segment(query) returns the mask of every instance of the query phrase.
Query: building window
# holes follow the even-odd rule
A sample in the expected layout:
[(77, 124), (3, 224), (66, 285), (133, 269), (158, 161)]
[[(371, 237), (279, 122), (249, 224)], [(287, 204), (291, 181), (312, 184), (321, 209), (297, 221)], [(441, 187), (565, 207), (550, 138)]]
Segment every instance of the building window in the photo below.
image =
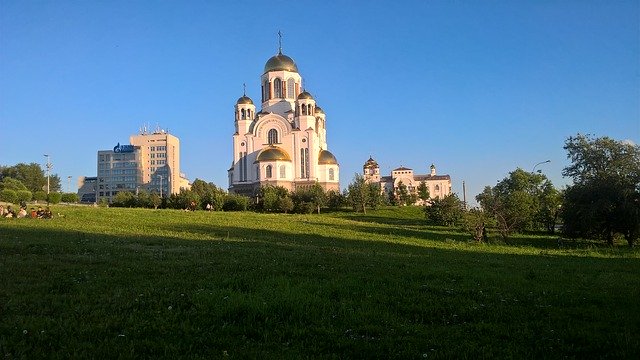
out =
[(435, 188), (435, 192), (439, 192), (440, 188), (439, 185), (436, 185)]
[(259, 180), (260, 180), (260, 175), (259, 166), (256, 166), (255, 171), (256, 169), (256, 179)]
[(274, 81), (274, 90), (275, 98), (282, 98), (282, 90), (283, 88), (281, 79), (277, 78)]
[(309, 166), (308, 159), (308, 149), (306, 148), (302, 148), (301, 150), (300, 148), (301, 156), (301, 178), (308, 178), (309, 176), (309, 171), (308, 164)]
[(241, 109), (241, 119), (246, 119), (246, 114), (245, 109)]
[(286, 178), (286, 169), (285, 165), (281, 165), (280, 168), (280, 178)]
[(335, 177), (334, 173), (334, 169), (332, 168), (330, 168), (329, 171), (329, 180), (332, 181), (333, 181)]
[(266, 170), (266, 178), (268, 178), (268, 179), (272, 178), (272, 167), (271, 165), (267, 165)]
[(287, 81), (287, 94), (286, 92), (287, 98), (295, 98), (295, 82), (293, 78), (289, 78)]
[(278, 143), (278, 133), (276, 129), (270, 129), (268, 133), (268, 143), (271, 145)]

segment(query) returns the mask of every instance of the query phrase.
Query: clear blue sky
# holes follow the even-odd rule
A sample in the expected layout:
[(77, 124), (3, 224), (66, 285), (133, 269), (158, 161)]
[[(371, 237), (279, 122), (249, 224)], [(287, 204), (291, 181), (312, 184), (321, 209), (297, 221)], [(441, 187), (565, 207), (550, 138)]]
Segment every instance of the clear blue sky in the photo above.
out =
[(640, 1), (221, 1), (0, 1), (0, 165), (45, 161), (43, 154), (48, 153), (67, 191), (67, 176), (73, 176), (73, 189), (78, 175), (96, 176), (96, 152), (124, 142), (144, 124), (162, 126), (181, 139), (182, 170), (191, 180), (199, 178), (227, 188), (226, 171), (231, 164), (234, 105), (246, 82), (248, 96), (260, 101), (259, 78), (266, 60), (277, 52), (277, 31), (282, 30), (284, 52), (295, 60), (308, 88), (327, 115), (328, 145), (341, 164), (341, 187), (346, 187), (371, 154), (379, 162), (383, 175), (402, 165), (424, 174), (433, 162), (441, 174), (451, 174), (454, 191), (462, 195), (462, 180), (466, 181), (469, 200), (487, 185), (493, 185), (517, 167), (531, 171), (535, 163), (549, 159), (553, 162), (539, 166), (559, 188), (568, 182), (560, 174), (567, 162), (563, 140), (579, 132), (640, 142)]

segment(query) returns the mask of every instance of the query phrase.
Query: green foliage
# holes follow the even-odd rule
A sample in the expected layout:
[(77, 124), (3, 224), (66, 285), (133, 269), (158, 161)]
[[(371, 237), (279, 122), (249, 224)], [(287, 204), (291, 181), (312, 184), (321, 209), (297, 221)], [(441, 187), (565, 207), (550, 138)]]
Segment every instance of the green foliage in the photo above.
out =
[(132, 192), (126, 191), (120, 191), (113, 197), (111, 205), (115, 207), (135, 207), (137, 206), (137, 202), (135, 196)]
[(348, 185), (347, 190), (347, 200), (350, 206), (356, 211), (366, 213), (366, 207), (370, 200), (371, 191), (367, 183), (362, 175), (356, 173), (352, 182)]
[(289, 193), (287, 189), (281, 186), (263, 185), (259, 191), (258, 210), (265, 212), (286, 212), (282, 209), (279, 207), (283, 204), (279, 199), (287, 198), (289, 197)]
[(17, 203), (18, 199), (17, 194), (15, 190), (5, 189), (0, 191), (0, 200), (9, 203)]
[(200, 179), (196, 179), (192, 184), (191, 189), (194, 193), (198, 195), (200, 200), (200, 208), (205, 210), (208, 203), (211, 207), (211, 210), (218, 211), (222, 210), (226, 193), (225, 191), (219, 188), (213, 183), (208, 183)]
[(327, 204), (328, 198), (322, 187), (316, 182), (311, 188), (299, 188), (290, 195), (293, 203), (293, 211), (297, 213), (311, 213), (315, 211), (319, 214), (321, 208)]
[(248, 207), (249, 203), (249, 199), (248, 197), (236, 194), (227, 194), (224, 199), (223, 210), (226, 211), (246, 211)]
[(337, 210), (342, 208), (346, 206), (347, 205), (346, 196), (341, 193), (335, 190), (331, 190), (327, 192), (327, 207), (331, 210)]
[(376, 209), (385, 203), (385, 197), (382, 191), (379, 183), (367, 182), (366, 186), (368, 194), (367, 206), (371, 209)]
[(149, 202), (151, 206), (155, 209), (156, 209), (162, 204), (162, 200), (158, 194), (154, 192), (149, 195)]
[(518, 168), (492, 188), (487, 186), (482, 193), (475, 197), (485, 211), (492, 215), (495, 219), (501, 236), (506, 240), (512, 233), (527, 230), (538, 230), (543, 224), (548, 229), (554, 227), (557, 212), (558, 194), (551, 183), (544, 175), (530, 173)]
[(488, 242), (488, 228), (495, 226), (495, 222), (493, 218), (483, 210), (478, 208), (473, 208), (464, 212), (463, 215), (462, 222), (464, 231), (470, 234), (476, 242)]
[(442, 198), (435, 198), (430, 200), (428, 205), (424, 206), (425, 216), (430, 224), (442, 226), (453, 226), (458, 224), (462, 219), (464, 211), (463, 210), (463, 204), (459, 199), (456, 194), (452, 193)]
[(181, 189), (179, 193), (171, 195), (168, 199), (167, 207), (175, 209), (183, 209), (194, 210), (198, 209), (200, 202), (200, 196), (195, 192), (191, 190)]
[(52, 204), (59, 204), (62, 198), (62, 194), (58, 192), (51, 192), (48, 196), (47, 201)]
[(26, 186), (20, 181), (11, 177), (4, 177), (0, 183), (0, 190), (5, 190), (5, 189), (17, 191), (23, 190), (27, 190)]
[(397, 190), (397, 204), (401, 206), (409, 205), (413, 203), (411, 201), (412, 199), (411, 195), (408, 190), (407, 186), (401, 181), (398, 183)]
[(18, 190), (17, 192), (16, 190), (17, 200), (19, 203), (23, 203), (28, 202), (32, 200), (32, 194), (30, 191), (26, 190)]
[(62, 202), (69, 203), (77, 203), (79, 200), (78, 195), (75, 193), (62, 193), (61, 200)]
[(422, 200), (424, 202), (428, 201), (430, 199), (430, 195), (428, 187), (425, 181), (421, 181), (417, 188), (417, 194), (418, 198)]
[(622, 234), (632, 247), (640, 235), (640, 146), (629, 144), (606, 137), (596, 138), (579, 134), (568, 138), (564, 147), (572, 164), (563, 170), (563, 175), (571, 177), (574, 184), (566, 189), (562, 208), (562, 216), (564, 221), (563, 232), (570, 237), (582, 237), (606, 240), (608, 244), (613, 244), (616, 234)]
[[(2, 178), (9, 177), (18, 180), (28, 188), (26, 189), (34, 193), (41, 190), (46, 190), (47, 179), (44, 170), (36, 163), (24, 164), (23, 162), (16, 165), (2, 168), (2, 173), (0, 174)], [(58, 176), (53, 173), (50, 177), (50, 192), (55, 192), (60, 191), (60, 180)], [(15, 189), (19, 191), (23, 189)]]
[(67, 215), (49, 220), (0, 219), (0, 296), (3, 300), (0, 327), (0, 347), (5, 358), (16, 359), (108, 358), (281, 359), (418, 359), (495, 358), (499, 359), (592, 358), (634, 359), (640, 351), (638, 290), (640, 286), (640, 252), (635, 249), (602, 246), (601, 242), (575, 241), (558, 248), (557, 237), (514, 234), (511, 247), (501, 243), (478, 244), (456, 229), (426, 225), (421, 207), (388, 207), (363, 213), (337, 212), (311, 216), (256, 213), (215, 213), (136, 209), (53, 206), (53, 212)]
[(37, 201), (46, 201), (47, 197), (47, 195), (45, 191), (40, 190), (33, 193), (33, 199)]

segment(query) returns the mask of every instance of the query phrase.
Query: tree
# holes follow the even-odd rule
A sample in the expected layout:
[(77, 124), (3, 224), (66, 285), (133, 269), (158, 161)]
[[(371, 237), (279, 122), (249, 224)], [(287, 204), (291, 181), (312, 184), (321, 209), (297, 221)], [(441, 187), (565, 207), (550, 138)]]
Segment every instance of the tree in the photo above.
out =
[(263, 185), (260, 189), (258, 199), (258, 208), (265, 212), (285, 212), (280, 209), (281, 203), (279, 199), (289, 197), (289, 193), (287, 189), (281, 186)]
[(0, 183), (0, 190), (4, 190), (5, 189), (17, 191), (23, 190), (27, 190), (26, 186), (20, 181), (11, 177), (4, 177)]
[(331, 190), (327, 192), (327, 205), (329, 209), (333, 210), (337, 210), (345, 206), (346, 204), (346, 196), (341, 193), (335, 190)]
[(355, 211), (360, 211), (366, 214), (366, 208), (369, 201), (370, 191), (367, 185), (366, 181), (362, 175), (356, 173), (352, 182), (348, 185), (347, 192), (347, 197), (348, 203), (352, 206)]
[(61, 197), (61, 201), (67, 203), (77, 203), (79, 200), (78, 195), (75, 193), (63, 193)]
[(249, 198), (241, 195), (235, 194), (226, 194), (224, 199), (223, 210), (226, 211), (246, 211), (249, 203)]
[(37, 201), (46, 201), (47, 197), (47, 195), (45, 191), (40, 190), (33, 193), (33, 199)]
[(26, 190), (18, 190), (17, 192), (16, 190), (17, 199), (21, 204), (26, 202), (31, 201), (32, 197), (32, 193), (30, 191)]
[(120, 191), (114, 196), (112, 201), (112, 205), (116, 207), (135, 207), (136, 205), (136, 200), (135, 196), (132, 192), (126, 191)]
[(631, 247), (640, 235), (640, 146), (606, 137), (594, 138), (588, 135), (578, 134), (567, 139), (564, 147), (571, 162), (563, 171), (563, 175), (572, 178), (574, 184), (565, 190), (562, 207), (563, 231), (568, 237), (581, 237), (603, 239), (612, 246), (615, 234), (622, 234)]
[(397, 191), (398, 205), (402, 206), (411, 204), (411, 196), (406, 185), (401, 181), (400, 180), (397, 187)]
[(58, 192), (50, 192), (52, 193), (48, 194), (47, 201), (52, 204), (58, 204), (61, 200), (62, 194)]
[(7, 189), (3, 189), (5, 190), (0, 190), (0, 200), (1, 200), (8, 203), (16, 203), (18, 199), (17, 194), (15, 190)]
[[(16, 165), (2, 168), (2, 172), (0, 175), (3, 179), (6, 177), (10, 177), (20, 181), (26, 186), (28, 191), (35, 192), (41, 190), (46, 191), (47, 178), (46, 178), (44, 170), (36, 163), (24, 164), (23, 162)], [(60, 191), (60, 180), (58, 175), (52, 174), (50, 177), (50, 184), (49, 188), (50, 192), (56, 192)]]
[(435, 198), (430, 200), (428, 205), (424, 207), (425, 215), (428, 221), (432, 224), (442, 226), (453, 226), (459, 223), (463, 216), (463, 204), (459, 199), (456, 194), (452, 193), (442, 198)]
[(372, 209), (377, 209), (379, 206), (384, 204), (386, 200), (384, 194), (381, 189), (380, 183), (368, 182), (366, 185), (368, 193), (368, 200), (367, 205)]
[(551, 193), (552, 184), (541, 174), (530, 173), (518, 168), (493, 187), (487, 186), (481, 194), (477, 195), (476, 199), (485, 211), (492, 215), (496, 220), (498, 230), (505, 241), (513, 232), (521, 232), (525, 230), (537, 230), (541, 224), (536, 220), (541, 218), (540, 205), (544, 193), (543, 189), (547, 187), (547, 193)]
[(154, 209), (156, 209), (161, 205), (162, 201), (162, 200), (158, 194), (154, 192), (155, 193), (151, 193), (149, 197), (150, 204), (152, 205)]
[(428, 187), (424, 181), (421, 181), (417, 188), (417, 194), (419, 199), (426, 203), (430, 198), (430, 195)]
[(223, 205), (225, 196), (225, 191), (219, 188), (214, 184), (210, 182), (208, 183), (203, 180), (199, 179), (195, 179), (191, 186), (191, 191), (192, 191), (199, 196), (200, 202), (199, 206), (203, 209), (206, 209), (207, 204), (211, 205), (212, 210), (218, 211), (222, 210)]
[(320, 214), (320, 211), (321, 207), (325, 206), (327, 199), (326, 193), (325, 192), (321, 185), (317, 182), (311, 187), (310, 191), (310, 195), (311, 201), (314, 206), (317, 210), (317, 213)]

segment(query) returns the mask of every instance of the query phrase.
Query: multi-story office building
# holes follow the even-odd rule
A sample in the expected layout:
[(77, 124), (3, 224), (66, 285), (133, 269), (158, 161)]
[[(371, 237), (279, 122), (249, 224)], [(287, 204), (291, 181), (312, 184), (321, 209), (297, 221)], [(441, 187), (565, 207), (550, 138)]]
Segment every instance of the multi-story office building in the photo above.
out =
[(179, 192), (181, 188), (188, 188), (189, 184), (184, 175), (180, 173), (180, 146), (179, 139), (163, 130), (157, 130), (151, 133), (144, 130), (140, 134), (130, 136), (130, 145), (122, 145), (118, 144), (111, 150), (98, 151), (97, 201), (105, 197), (110, 203), (119, 191), (128, 191), (136, 193), (141, 190), (155, 192), (164, 196)]

